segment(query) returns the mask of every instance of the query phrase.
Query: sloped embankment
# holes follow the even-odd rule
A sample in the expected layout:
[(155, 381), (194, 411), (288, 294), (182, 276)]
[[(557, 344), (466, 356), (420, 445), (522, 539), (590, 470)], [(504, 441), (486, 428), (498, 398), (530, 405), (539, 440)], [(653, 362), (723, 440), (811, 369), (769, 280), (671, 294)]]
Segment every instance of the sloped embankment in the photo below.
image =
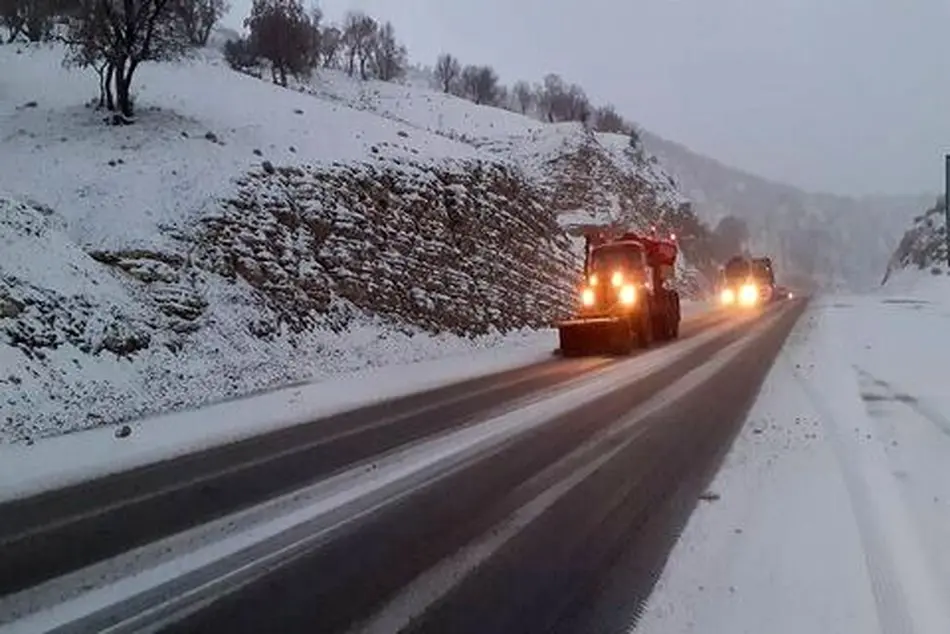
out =
[[(265, 297), (277, 320), (296, 330), (319, 326), (335, 298), (343, 299), (357, 309), (436, 332), (445, 331), (467, 335), (529, 327), (545, 327), (571, 307), (571, 280), (576, 264), (555, 215), (542, 204), (540, 192), (507, 166), (481, 161), (448, 163), (440, 167), (403, 161), (400, 166), (340, 165), (332, 168), (286, 167), (251, 172), (239, 182), (239, 194), (224, 204), (222, 215), (202, 221), (198, 240), (205, 245), (201, 265), (226, 277), (241, 279)], [(346, 326), (336, 317), (330, 326)]]
[(0, 398), (0, 442), (23, 441), (229, 397), (324, 374), (463, 351), (463, 342), (435, 333), (494, 334), (475, 345), (497, 342), (497, 333), (546, 326), (571, 306), (575, 261), (566, 236), (536, 190), (508, 166), (484, 162), (402, 163), (378, 167), (366, 164), (274, 168), (268, 164), (240, 178), (234, 195), (220, 203), (217, 213), (188, 226), (171, 229), (157, 247), (92, 252), (73, 242), (55, 210), (0, 197), (4, 248), (0, 255)]
[(477, 144), (478, 148), (521, 164), (544, 191), (548, 207), (557, 214), (561, 224), (570, 234), (579, 235), (588, 226), (616, 225), (646, 231), (653, 225), (682, 237), (683, 257), (679, 259), (679, 285), (681, 292), (690, 297), (700, 296), (709, 283), (704, 275), (714, 271), (708, 230), (699, 220), (691, 206), (678, 190), (675, 181), (666, 174), (655, 159), (645, 152), (637, 140), (624, 135), (596, 133), (579, 124), (556, 124), (501, 139), (487, 140)]
[(928, 211), (914, 218), (911, 228), (905, 232), (889, 263), (882, 283), (886, 282), (891, 274), (901, 269), (914, 268), (920, 270), (930, 269), (933, 274), (938, 275), (942, 273), (947, 259), (946, 224), (944, 202), (941, 197)]

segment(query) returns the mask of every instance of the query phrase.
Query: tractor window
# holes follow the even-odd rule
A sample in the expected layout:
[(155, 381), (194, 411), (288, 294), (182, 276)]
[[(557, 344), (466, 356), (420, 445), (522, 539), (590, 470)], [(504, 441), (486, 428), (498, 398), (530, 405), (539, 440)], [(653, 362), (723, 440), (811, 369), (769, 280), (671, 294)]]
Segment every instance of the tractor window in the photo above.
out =
[(727, 262), (724, 268), (724, 276), (726, 281), (732, 281), (744, 279), (750, 275), (750, 265), (748, 261), (744, 259), (737, 258)]
[(627, 271), (642, 271), (644, 265), (643, 252), (639, 246), (628, 244), (607, 245), (594, 249), (591, 255), (590, 270), (600, 272), (620, 270)]

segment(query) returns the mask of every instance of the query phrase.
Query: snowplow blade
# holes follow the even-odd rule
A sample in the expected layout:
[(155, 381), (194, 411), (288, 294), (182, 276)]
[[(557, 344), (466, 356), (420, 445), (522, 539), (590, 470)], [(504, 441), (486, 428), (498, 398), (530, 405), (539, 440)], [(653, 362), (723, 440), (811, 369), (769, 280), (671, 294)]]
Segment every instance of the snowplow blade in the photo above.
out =
[(623, 343), (620, 339), (627, 334), (627, 327), (624, 321), (612, 318), (589, 318), (572, 320), (558, 324), (560, 350), (563, 357), (572, 357), (603, 354), (609, 354), (622, 347)]

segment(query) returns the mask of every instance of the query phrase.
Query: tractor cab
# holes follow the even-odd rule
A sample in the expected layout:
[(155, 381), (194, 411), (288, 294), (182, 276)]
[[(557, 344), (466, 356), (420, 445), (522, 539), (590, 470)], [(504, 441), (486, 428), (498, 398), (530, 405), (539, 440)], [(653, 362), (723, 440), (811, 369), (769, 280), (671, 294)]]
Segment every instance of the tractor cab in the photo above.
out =
[(588, 277), (596, 276), (603, 279), (618, 280), (617, 285), (619, 286), (623, 279), (642, 282), (646, 281), (646, 273), (647, 265), (643, 245), (638, 241), (631, 240), (597, 246), (592, 249), (587, 263)]
[(581, 305), (575, 317), (558, 325), (562, 353), (569, 356), (585, 354), (604, 348), (627, 353), (637, 344), (646, 348), (651, 342), (673, 339), (678, 336), (680, 319), (679, 295), (671, 286), (678, 249), (674, 236), (664, 240), (628, 231), (613, 232), (608, 229), (585, 232), (584, 282), (580, 295)]
[(773, 298), (775, 279), (770, 257), (750, 258), (742, 256), (735, 256), (727, 261), (721, 270), (719, 282), (720, 303), (726, 306), (754, 307), (769, 303)]

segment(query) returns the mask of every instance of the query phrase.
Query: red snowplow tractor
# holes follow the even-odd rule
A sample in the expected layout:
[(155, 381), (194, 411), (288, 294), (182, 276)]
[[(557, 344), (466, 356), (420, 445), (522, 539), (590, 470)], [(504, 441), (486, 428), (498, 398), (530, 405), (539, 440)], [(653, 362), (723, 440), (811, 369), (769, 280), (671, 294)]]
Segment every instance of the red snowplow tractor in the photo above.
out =
[(673, 279), (674, 266), (678, 248), (673, 240), (659, 240), (631, 232), (615, 234), (597, 231), (585, 233), (585, 253), (584, 282), (578, 297), (579, 308), (573, 318), (558, 324), (560, 348), (564, 356), (578, 356), (601, 353), (628, 354), (635, 347), (647, 348), (654, 340), (667, 340), (679, 337), (680, 303), (678, 293), (669, 286)]
[(720, 272), (719, 289), (719, 303), (724, 306), (731, 307), (753, 308), (770, 303), (776, 298), (775, 289), (775, 280), (770, 258), (748, 258), (741, 256), (735, 256), (729, 259)]

